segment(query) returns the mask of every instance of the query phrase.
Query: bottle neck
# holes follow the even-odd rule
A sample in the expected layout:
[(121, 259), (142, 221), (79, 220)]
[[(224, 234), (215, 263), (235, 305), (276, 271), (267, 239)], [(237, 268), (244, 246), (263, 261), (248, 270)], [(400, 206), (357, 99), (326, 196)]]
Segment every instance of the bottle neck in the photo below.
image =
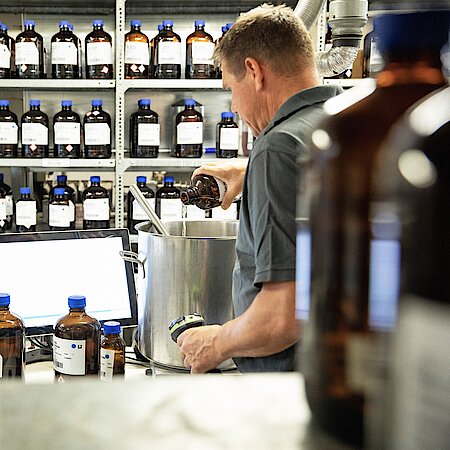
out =
[(0, 106), (0, 111), (9, 111), (9, 107), (7, 106)]
[(102, 106), (92, 106), (92, 111), (102, 111)]
[(96, 187), (100, 186), (100, 182), (93, 182), (95, 181), (91, 182), (91, 187)]
[(164, 187), (173, 187), (174, 183), (175, 182), (171, 182), (165, 181), (164, 183)]
[(204, 31), (204, 28), (206, 28), (202, 25), (197, 25), (199, 26), (195, 26), (195, 31)]
[(0, 306), (0, 311), (9, 311), (9, 305), (2, 305), (4, 306)]
[(134, 32), (141, 32), (141, 27), (137, 25), (133, 25), (132, 27), (131, 25), (131, 31)]
[(64, 26), (60, 27), (60, 32), (70, 32), (70, 28), (67, 26)]
[(57, 182), (57, 186), (64, 187), (66, 186), (66, 181), (62, 180), (58, 180)]
[(150, 110), (150, 105), (141, 105), (143, 104), (139, 105), (139, 109), (142, 110)]
[(164, 26), (163, 30), (166, 31), (171, 31), (173, 30), (173, 26), (169, 25), (165, 25), (167, 26)]
[(36, 28), (32, 25), (28, 25), (24, 27), (24, 31), (34, 31), (35, 29)]
[(74, 312), (83, 313), (85, 312), (85, 308), (80, 307), (70, 308), (69, 306), (69, 312)]
[(40, 111), (40, 106), (32, 105), (34, 106), (30, 106), (30, 110), (33, 111)]
[(181, 192), (180, 197), (183, 204), (189, 204), (195, 199), (199, 198), (200, 196), (199, 192), (197, 187), (188, 187), (185, 191)]
[(94, 25), (93, 28), (94, 31), (103, 31), (103, 26), (99, 25)]
[(142, 187), (146, 187), (146, 183), (144, 182), (137, 182), (137, 186), (141, 188)]
[(30, 194), (21, 194), (21, 199), (28, 199), (30, 198)]
[(62, 106), (62, 110), (65, 111), (71, 111), (72, 109), (72, 107), (70, 106)]
[(185, 110), (194, 110), (194, 106), (190, 105), (185, 105)]
[(403, 61), (389, 61), (381, 72), (377, 75), (377, 87), (387, 87), (395, 85), (416, 84), (444, 85), (446, 81), (441, 69), (434, 64), (429, 60), (422, 60), (416, 61), (407, 60)]

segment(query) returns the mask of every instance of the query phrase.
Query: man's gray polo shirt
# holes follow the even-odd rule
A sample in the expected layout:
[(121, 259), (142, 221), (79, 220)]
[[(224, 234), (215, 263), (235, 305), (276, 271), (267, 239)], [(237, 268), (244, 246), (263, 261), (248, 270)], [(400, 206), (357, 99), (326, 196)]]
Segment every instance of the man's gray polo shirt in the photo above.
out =
[[(309, 157), (308, 143), (313, 129), (323, 116), (323, 102), (343, 91), (339, 87), (329, 85), (316, 87), (299, 92), (288, 99), (280, 108), (273, 119), (257, 138), (250, 156), (244, 182), (240, 212), (240, 222), (236, 246), (237, 258), (233, 276), (233, 304), (236, 317), (245, 312), (261, 289), (262, 283), (272, 281), (295, 281), (296, 197), (298, 181), (297, 172), (297, 159), (302, 156)], [(295, 348), (291, 348), (271, 356), (255, 358), (233, 358), (241, 371), (280, 371), (293, 370)]]

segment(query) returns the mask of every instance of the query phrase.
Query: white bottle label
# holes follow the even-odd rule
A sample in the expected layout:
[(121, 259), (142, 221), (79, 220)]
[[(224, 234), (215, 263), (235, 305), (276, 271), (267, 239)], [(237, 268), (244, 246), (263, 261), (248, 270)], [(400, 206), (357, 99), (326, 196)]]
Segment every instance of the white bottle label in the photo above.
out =
[(63, 205), (49, 204), (49, 225), (57, 227), (69, 227), (71, 219), (70, 213), (71, 214), (69, 205)]
[(3, 226), (6, 219), (7, 214), (6, 209), (6, 198), (0, 198), (0, 226)]
[(75, 220), (75, 207), (74, 203), (70, 200), (69, 201), (69, 206), (70, 218), (70, 222), (74, 222)]
[(69, 375), (85, 375), (85, 364), (86, 340), (71, 340), (59, 338), (55, 336), (53, 338), (53, 366), (55, 370), (61, 373)]
[(199, 64), (212, 65), (214, 64), (213, 59), (213, 54), (215, 45), (211, 42), (192, 42), (192, 64)]
[(79, 145), (81, 142), (80, 127), (80, 123), (64, 122), (54, 122), (54, 144), (66, 144)]
[(11, 53), (8, 47), (4, 44), (0, 44), (0, 68), (7, 69), (11, 68), (10, 67), (10, 61)]
[(87, 44), (87, 65), (106, 65), (113, 64), (113, 54), (112, 47), (111, 43), (107, 42), (95, 42)]
[(182, 122), (177, 125), (177, 144), (203, 144), (203, 122)]
[(78, 50), (76, 46), (73, 42), (53, 42), (51, 45), (51, 64), (70, 65), (78, 65)]
[(111, 142), (111, 129), (107, 123), (86, 123), (84, 126), (84, 131), (85, 145), (109, 145)]
[(179, 42), (163, 41), (158, 43), (158, 64), (181, 64), (181, 43)]
[(23, 64), (28, 65), (39, 65), (39, 51), (37, 45), (33, 42), (17, 42), (16, 44), (15, 65), (21, 65)]
[[(147, 215), (139, 204), (136, 200), (133, 200), (132, 207), (133, 208), (132, 215), (132, 219), (135, 220), (149, 220), (148, 216)], [(146, 199), (146, 201), (153, 210), (155, 209), (155, 198), (150, 198)]]
[(219, 139), (220, 145), (220, 149), (225, 150), (237, 150), (239, 146), (239, 128), (220, 128), (220, 134)]
[(18, 144), (18, 125), (12, 122), (0, 122), (0, 144)]
[(9, 215), (13, 215), (13, 196), (11, 195), (6, 195), (5, 201), (6, 205), (6, 214)]
[(114, 358), (115, 354), (114, 350), (110, 350), (101, 348), (100, 351), (100, 380), (105, 381), (112, 381), (113, 377), (114, 363)]
[(237, 218), (237, 205), (234, 201), (227, 210), (222, 209), (221, 207), (217, 207), (212, 209), (212, 218), (215, 220), (236, 220)]
[(201, 220), (205, 219), (205, 210), (201, 209), (194, 205), (185, 205), (186, 207), (186, 218), (191, 219)]
[(125, 63), (128, 64), (145, 65), (149, 66), (149, 48), (148, 43), (142, 42), (137, 42), (127, 41), (125, 44)]
[(160, 146), (160, 124), (154, 124), (138, 123), (138, 146)]
[(45, 125), (38, 123), (22, 123), (22, 144), (26, 144), (29, 145), (33, 144), (38, 145), (48, 145), (48, 129)]
[(182, 218), (182, 203), (180, 199), (161, 199), (161, 220), (177, 220)]
[(16, 204), (16, 224), (29, 228), (37, 223), (36, 220), (37, 209), (35, 200), (30, 201), (18, 201)]
[(86, 199), (83, 204), (84, 220), (98, 220), (96, 221), (105, 220), (109, 220), (109, 200), (106, 198), (102, 198), (98, 199)]

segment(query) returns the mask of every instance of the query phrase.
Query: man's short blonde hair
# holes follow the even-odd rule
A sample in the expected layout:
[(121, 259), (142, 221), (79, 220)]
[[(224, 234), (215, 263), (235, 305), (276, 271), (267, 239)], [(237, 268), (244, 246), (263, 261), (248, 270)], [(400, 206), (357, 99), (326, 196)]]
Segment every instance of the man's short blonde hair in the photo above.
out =
[(236, 21), (221, 40), (215, 51), (214, 56), (216, 63), (226, 60), (228, 70), (239, 80), (244, 76), (245, 72), (244, 60), (248, 57), (252, 57), (262, 64), (268, 65), (275, 72), (284, 76), (295, 75), (304, 68), (314, 66), (314, 54), (312, 40), (302, 21), (294, 15), (293, 10), (285, 5), (275, 6), (268, 4), (263, 4), (238, 17)]

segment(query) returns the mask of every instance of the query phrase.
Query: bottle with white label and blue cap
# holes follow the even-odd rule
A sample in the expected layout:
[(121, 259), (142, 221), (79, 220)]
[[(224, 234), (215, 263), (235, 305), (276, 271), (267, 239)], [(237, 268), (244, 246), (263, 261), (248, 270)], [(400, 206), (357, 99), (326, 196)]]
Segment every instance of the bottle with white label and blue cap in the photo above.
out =
[[(148, 217), (142, 208), (136, 200), (130, 190), (127, 196), (127, 226), (131, 234), (137, 234), (136, 225), (143, 222), (148, 221)], [(151, 207), (155, 210), (155, 193), (147, 184), (147, 176), (136, 176), (136, 184), (138, 188), (142, 193)]]
[(31, 191), (30, 187), (20, 187), (20, 197), (16, 203), (16, 231), (20, 233), (21, 232), (32, 232), (36, 231), (37, 217), (37, 206), (36, 201), (31, 195)]
[(99, 369), (99, 359), (101, 328), (100, 322), (86, 313), (86, 297), (82, 295), (73, 295), (68, 298), (69, 313), (58, 320), (54, 327), (53, 348), (53, 364), (56, 382), (64, 382), (71, 379), (82, 376), (90, 375), (98, 377)]
[(56, 187), (53, 192), (53, 197), (49, 203), (49, 227), (51, 231), (63, 231), (71, 229), (71, 225), (75, 223), (72, 220), (72, 211), (70, 207), (69, 200), (68, 196), (64, 187)]
[(112, 38), (103, 28), (104, 25), (103, 20), (97, 19), (92, 22), (93, 27), (93, 31), (86, 36), (85, 41), (86, 74), (86, 78), (91, 79), (114, 79), (113, 68), (113, 57)]
[(182, 204), (180, 201), (180, 189), (173, 185), (175, 181), (173, 176), (164, 176), (164, 185), (156, 191), (156, 201), (155, 210), (157, 215), (163, 220), (177, 220), (181, 219), (183, 215)]
[(9, 109), (10, 104), (10, 100), (0, 100), (0, 158), (13, 158), (17, 157), (18, 149), (18, 120), (16, 114)]
[(40, 100), (30, 100), (30, 109), (28, 112), (24, 113), (21, 119), (21, 128), (22, 134), (21, 139), (22, 147), (21, 151), (22, 157), (37, 158), (49, 157), (49, 145), (48, 141), (49, 131), (49, 118), (40, 108)]
[(164, 20), (162, 24), (163, 27), (159, 34), (155, 37), (154, 46), (154, 78), (173, 79), (177, 79), (181, 78), (181, 37), (173, 31), (173, 20)]
[(12, 378), (23, 378), (25, 365), (25, 329), (24, 324), (21, 318), (11, 312), (9, 308), (10, 304), (10, 295), (6, 293), (0, 293), (0, 380)]
[(62, 108), (53, 118), (54, 158), (81, 158), (81, 121), (80, 117), (76, 112), (72, 110), (72, 100), (62, 100), (61, 104)]
[(3, 231), (13, 228), (12, 227), (14, 212), (14, 206), (13, 193), (11, 188), (12, 187), (5, 183), (4, 178), (4, 174), (0, 172), (0, 220), (4, 221), (3, 225), (0, 222), (0, 233), (3, 226)]
[(111, 146), (111, 117), (102, 107), (103, 103), (102, 100), (92, 100), (92, 110), (86, 113), (83, 121), (84, 133), (84, 156), (87, 158), (110, 158), (112, 153)]
[(100, 380), (105, 381), (111, 381), (115, 378), (123, 378), (125, 374), (125, 343), (120, 334), (121, 332), (121, 326), (119, 322), (115, 321), (109, 321), (104, 323), (103, 331), (104, 335), (102, 336), (100, 348)]
[(217, 124), (216, 131), (216, 157), (221, 158), (235, 158), (238, 156), (239, 140), (239, 130), (238, 126), (234, 121), (234, 114), (231, 112), (221, 112), (221, 121)]
[(147, 98), (143, 98), (138, 101), (138, 110), (130, 115), (130, 156), (136, 158), (155, 158), (159, 155), (160, 137), (160, 127), (158, 114), (150, 108), (151, 104), (151, 100)]
[(201, 113), (195, 109), (196, 102), (193, 98), (184, 100), (185, 109), (177, 114), (176, 119), (176, 125), (175, 142), (170, 155), (181, 158), (200, 158), (203, 153), (203, 117)]
[(54, 35), (51, 39), (51, 56), (52, 78), (59, 79), (77, 79), (81, 77), (80, 72), (80, 68), (81, 64), (79, 58), (80, 54), (79, 49), (79, 40), (76, 35), (72, 32), (73, 26), (67, 21), (61, 21), (59, 24), (59, 32)]
[(24, 20), (24, 31), (17, 36), (16, 43), (15, 63), (16, 67), (17, 78), (29, 79), (32, 78), (45, 78), (44, 57), (44, 45), (42, 36), (35, 31), (35, 22), (32, 20)]
[(142, 24), (140, 20), (132, 20), (130, 24), (131, 30), (125, 34), (125, 78), (131, 79), (142, 78), (149, 78), (149, 66), (150, 62), (149, 43), (149, 38), (141, 30)]
[(196, 30), (188, 36), (186, 40), (186, 59), (185, 78), (207, 79), (214, 78), (215, 75), (213, 57), (214, 49), (214, 41), (212, 36), (205, 31), (205, 20), (195, 20), (194, 25)]
[(91, 176), (90, 178), (91, 186), (84, 190), (82, 197), (83, 199), (83, 229), (105, 229), (110, 228), (110, 214), (109, 193), (104, 187), (100, 185), (100, 176)]
[(8, 35), (8, 26), (5, 24), (0, 22), (0, 79), (7, 78), (12, 78), (14, 74), (12, 68), (15, 72), (15, 64), (14, 60), (15, 48), (15, 42), (13, 38)]

